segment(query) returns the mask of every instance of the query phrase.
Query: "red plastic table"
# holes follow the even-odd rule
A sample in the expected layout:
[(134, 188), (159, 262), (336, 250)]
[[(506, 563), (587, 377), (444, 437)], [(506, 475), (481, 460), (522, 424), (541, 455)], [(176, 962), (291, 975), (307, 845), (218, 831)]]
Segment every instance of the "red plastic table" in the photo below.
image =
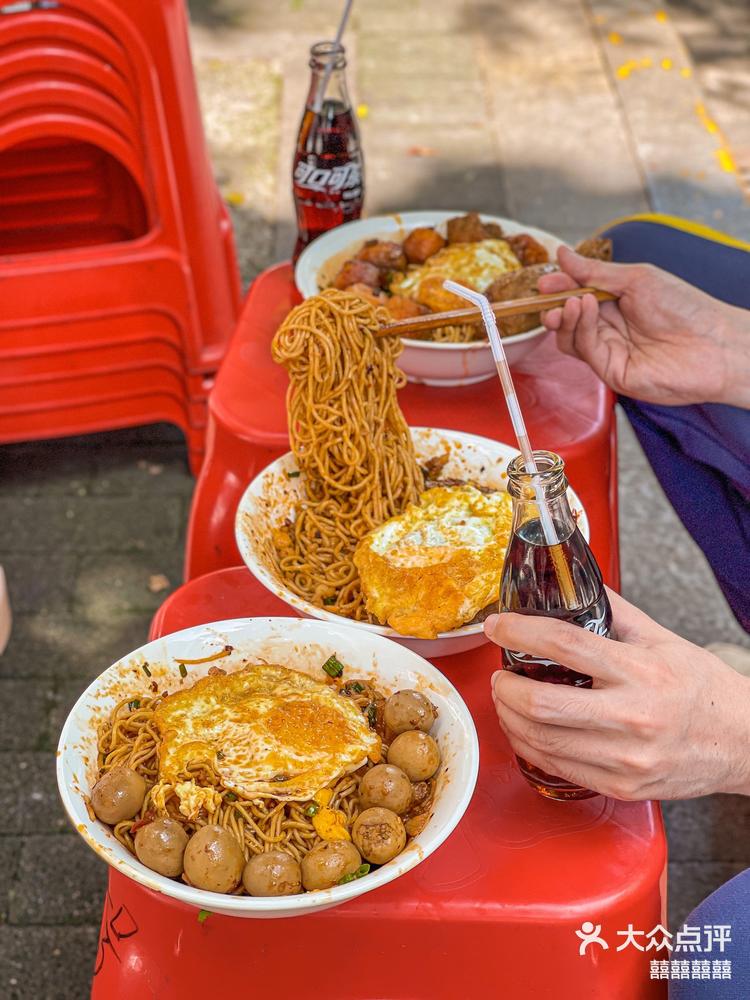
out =
[[(526, 785), (499, 730), (489, 696), (489, 676), (498, 664), (498, 649), (489, 645), (435, 662), (460, 690), (475, 718), (482, 756), (477, 787), (467, 813), (448, 841), (421, 865), (391, 884), (332, 910), (290, 919), (258, 920), (211, 916), (199, 923), (197, 910), (155, 894), (111, 869), (92, 996), (96, 1000), (183, 1000), (194, 997), (272, 997), (276, 1000), (385, 1000), (449, 1000), (500, 997), (512, 1000), (654, 1000), (666, 997), (666, 981), (650, 980), (650, 959), (669, 957), (663, 952), (617, 949), (629, 924), (647, 933), (663, 921), (666, 845), (659, 809), (652, 803), (624, 803), (598, 797), (573, 804), (543, 800)], [(218, 571), (191, 581), (170, 596), (153, 620), (152, 637), (194, 625), (235, 617), (288, 614), (288, 608), (259, 585), (244, 567)], [(593, 945), (582, 958), (575, 932), (586, 920), (600, 926), (608, 951)]]
[[(299, 301), (289, 264), (268, 268), (251, 286), (236, 331), (210, 396), (205, 458), (193, 498), (186, 552), (185, 579), (241, 562), (233, 534), (235, 509), (247, 484), (268, 462), (288, 450), (285, 398), (287, 379), (285, 371), (270, 359), (270, 340), (291, 307)], [(618, 587), (616, 440), (612, 395), (584, 364), (557, 352), (553, 338), (546, 338), (514, 371), (516, 387), (533, 446), (558, 452), (566, 461), (568, 477), (587, 510), (592, 532), (592, 547), (611, 586)], [(398, 395), (409, 424), (465, 431), (507, 442), (515, 440), (497, 379), (457, 389), (408, 384)]]

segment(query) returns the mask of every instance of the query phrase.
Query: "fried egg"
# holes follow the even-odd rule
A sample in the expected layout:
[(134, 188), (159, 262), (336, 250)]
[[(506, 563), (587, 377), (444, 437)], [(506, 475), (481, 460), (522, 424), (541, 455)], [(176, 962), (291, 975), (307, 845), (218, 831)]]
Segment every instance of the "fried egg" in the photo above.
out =
[(446, 246), (430, 257), (424, 264), (410, 266), (404, 274), (396, 273), (389, 287), (390, 292), (415, 299), (434, 311), (465, 307), (465, 301), (442, 288), (443, 279), (449, 278), (482, 292), (500, 275), (520, 268), (521, 264), (506, 241), (501, 239), (487, 239), (472, 243), (458, 243)]
[[(316, 792), (345, 774), (359, 768), (369, 757), (379, 759), (380, 741), (355, 704), (328, 685), (298, 671), (281, 666), (264, 664), (249, 666), (229, 674), (210, 674), (189, 687), (168, 696), (155, 710), (155, 722), (162, 740), (159, 752), (159, 786), (171, 785), (180, 798), (180, 809), (187, 815), (195, 806), (192, 782), (186, 780), (190, 763), (209, 762), (227, 787), (251, 799), (262, 796), (301, 801), (312, 799)], [(179, 789), (183, 781), (184, 807)]]
[(486, 494), (469, 485), (431, 488), (421, 495), (419, 505), (410, 504), (402, 514), (390, 519), (364, 537), (355, 551), (354, 560), (359, 572), (367, 610), (402, 634), (432, 639), (442, 632), (453, 630), (470, 621), (481, 610), (498, 598), (499, 586), (512, 523), (512, 505), (509, 495), (503, 491)]

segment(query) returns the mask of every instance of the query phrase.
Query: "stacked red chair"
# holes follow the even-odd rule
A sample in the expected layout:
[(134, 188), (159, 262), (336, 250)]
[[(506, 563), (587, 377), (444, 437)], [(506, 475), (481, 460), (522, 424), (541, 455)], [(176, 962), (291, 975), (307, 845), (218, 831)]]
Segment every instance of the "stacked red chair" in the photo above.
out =
[(0, 2), (0, 424), (0, 443), (54, 437), (160, 421), (174, 422), (185, 431), (192, 470), (199, 469), (204, 448), (207, 394), (237, 319), (240, 289), (230, 222), (213, 179), (206, 149), (191, 62), (183, 0), (29, 0)]

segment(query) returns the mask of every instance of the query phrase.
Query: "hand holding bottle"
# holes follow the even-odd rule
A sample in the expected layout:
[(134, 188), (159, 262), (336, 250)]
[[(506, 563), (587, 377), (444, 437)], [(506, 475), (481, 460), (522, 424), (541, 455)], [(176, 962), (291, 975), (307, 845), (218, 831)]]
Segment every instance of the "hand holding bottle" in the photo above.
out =
[(624, 800), (688, 798), (718, 792), (750, 793), (750, 761), (746, 751), (750, 725), (750, 680), (738, 674), (712, 654), (669, 632), (610, 590), (615, 641), (559, 620), (507, 613), (489, 617), (484, 630), (490, 639), (500, 645), (551, 659), (594, 679), (591, 689), (544, 683), (503, 670), (493, 675), (492, 694), (498, 717), (515, 753), (541, 769), (579, 785)]
[(647, 264), (623, 265), (584, 258), (564, 247), (557, 253), (561, 272), (543, 276), (539, 282), (540, 291), (548, 294), (587, 284), (619, 295), (617, 302), (599, 303), (592, 295), (569, 299), (563, 308), (551, 310), (543, 316), (544, 325), (556, 332), (559, 349), (587, 362), (600, 378), (617, 393), (648, 402), (666, 405), (718, 402), (750, 408), (750, 313), (715, 299), (669, 273)]

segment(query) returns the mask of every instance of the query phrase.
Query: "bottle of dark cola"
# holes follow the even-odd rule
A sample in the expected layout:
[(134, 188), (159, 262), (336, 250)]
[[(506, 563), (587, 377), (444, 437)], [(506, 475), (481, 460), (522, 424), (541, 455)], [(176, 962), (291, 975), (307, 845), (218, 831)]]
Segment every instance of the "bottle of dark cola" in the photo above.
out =
[(293, 194), (296, 208), (298, 235), (294, 253), (295, 262), (304, 247), (319, 235), (343, 223), (360, 218), (364, 198), (363, 177), (363, 161), (359, 133), (347, 89), (345, 74), (346, 61), (344, 46), (333, 42), (321, 42), (312, 46), (310, 54), (311, 83), (299, 131), (293, 166)]
[[(544, 531), (531, 475), (527, 471), (520, 455), (508, 467), (508, 489), (513, 501), (512, 534), (501, 582), (500, 603), (502, 610), (529, 615), (552, 617), (569, 622), (602, 636), (609, 636), (612, 621), (611, 610), (599, 567), (574, 518), (567, 499), (563, 460), (552, 452), (536, 451), (535, 456), (540, 476), (532, 478), (543, 488), (558, 544), (550, 545)], [(538, 681), (591, 688), (593, 679), (550, 660), (515, 650), (503, 649), (503, 667)], [(519, 757), (518, 762), (524, 777), (541, 795), (560, 800), (570, 800), (590, 797), (596, 793), (549, 774)]]

